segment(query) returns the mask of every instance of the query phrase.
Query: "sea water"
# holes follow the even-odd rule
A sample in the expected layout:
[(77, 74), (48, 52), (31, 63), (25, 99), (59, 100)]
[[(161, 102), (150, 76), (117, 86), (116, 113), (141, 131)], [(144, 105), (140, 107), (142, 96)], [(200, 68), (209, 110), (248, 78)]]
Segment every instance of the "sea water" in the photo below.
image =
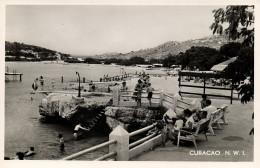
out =
[[(44, 85), (42, 88), (38, 82), (39, 87), (38, 90), (48, 90), (52, 89), (51, 82), (53, 78), (55, 81), (55, 86), (54, 90), (62, 90), (62, 88), (69, 87), (70, 83), (77, 80), (76, 71), (79, 72), (81, 79), (85, 76), (86, 81), (92, 80), (97, 81), (105, 75), (112, 76), (120, 75), (123, 73), (139, 73), (143, 71), (143, 68), (106, 65), (71, 64), (44, 63), (42, 62), (6, 62), (5, 65), (9, 72), (13, 72), (14, 70), (18, 73), (23, 73), (22, 81), (19, 81), (19, 76), (15, 77), (7, 76), (8, 79), (5, 83), (5, 145), (5, 156), (12, 157), (19, 151), (27, 151), (32, 145), (35, 149), (36, 155), (27, 159), (40, 160), (56, 160), (90, 147), (99, 144), (108, 140), (108, 136), (97, 132), (84, 139), (77, 141), (72, 141), (72, 128), (63, 124), (55, 123), (44, 123), (40, 121), (41, 118), (38, 107), (40, 105), (41, 101), (46, 95), (42, 94), (29, 94), (33, 91), (32, 86), (33, 81), (41, 76), (44, 78)], [(108, 148), (104, 148), (95, 152), (84, 155), (78, 159), (87, 160), (92, 160), (108, 152)], [(65, 151), (61, 151), (59, 147), (59, 140), (57, 136), (59, 132), (63, 133), (65, 141)], [(153, 70), (148, 72), (161, 73), (165, 72)], [(63, 84), (61, 81), (61, 77), (63, 77)]]

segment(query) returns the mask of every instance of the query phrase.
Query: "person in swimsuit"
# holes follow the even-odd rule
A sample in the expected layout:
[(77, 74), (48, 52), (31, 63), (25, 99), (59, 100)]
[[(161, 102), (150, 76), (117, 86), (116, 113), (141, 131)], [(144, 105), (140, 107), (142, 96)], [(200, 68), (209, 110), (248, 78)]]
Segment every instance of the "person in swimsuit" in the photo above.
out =
[(78, 137), (77, 132), (78, 134), (79, 129), (86, 130), (84, 131), (89, 131), (89, 129), (87, 129), (81, 126), (81, 122), (80, 124), (76, 125), (73, 131), (73, 136), (75, 141)]
[(58, 138), (60, 138), (59, 142), (60, 140), (60, 150), (63, 151), (65, 146), (64, 143), (64, 139), (62, 134), (60, 133), (59, 132)]

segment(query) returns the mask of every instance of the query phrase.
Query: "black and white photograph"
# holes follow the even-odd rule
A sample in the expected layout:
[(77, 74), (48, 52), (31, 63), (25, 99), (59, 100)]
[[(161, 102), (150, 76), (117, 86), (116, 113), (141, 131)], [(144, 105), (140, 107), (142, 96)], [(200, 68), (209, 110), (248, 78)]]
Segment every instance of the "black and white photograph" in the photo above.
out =
[(3, 74), (1, 84), (1, 111), (3, 120), (2, 159), (5, 165), (14, 162), (18, 165), (14, 160), (39, 161), (57, 161), (68, 163), (94, 161), (104, 161), (115, 162), (120, 161), (153, 163), (157, 161), (175, 166), (176, 162), (221, 163), (247, 162), (255, 166), (257, 151), (254, 142), (254, 125), (255, 87), (255, 46), (256, 9), (259, 7), (255, 1), (248, 1), (237, 3), (201, 3), (155, 3), (113, 3), (63, 3), (27, 3), (11, 2), (7, 0), (1, 6), (4, 22), (4, 29), (2, 41), (3, 47), (1, 64)]

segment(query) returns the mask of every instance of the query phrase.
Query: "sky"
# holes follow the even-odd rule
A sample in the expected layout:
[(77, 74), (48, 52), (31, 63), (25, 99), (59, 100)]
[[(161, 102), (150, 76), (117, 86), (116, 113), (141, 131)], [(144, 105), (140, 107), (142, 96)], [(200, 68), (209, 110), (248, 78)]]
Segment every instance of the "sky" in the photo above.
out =
[(154, 47), (169, 41), (184, 41), (192, 39), (196, 39), (211, 35), (213, 34), (209, 28), (214, 20), (212, 10), (220, 8), (225, 8), (225, 6), (176, 6), (172, 5), (164, 6), (143, 6), (139, 5), (133, 6), (113, 5), (87, 5), (83, 6), (61, 5), (7, 5), (6, 10), (6, 27), (5, 40), (12, 42), (19, 42), (43, 47), (60, 52), (73, 55), (96, 55), (113, 52), (124, 53)]

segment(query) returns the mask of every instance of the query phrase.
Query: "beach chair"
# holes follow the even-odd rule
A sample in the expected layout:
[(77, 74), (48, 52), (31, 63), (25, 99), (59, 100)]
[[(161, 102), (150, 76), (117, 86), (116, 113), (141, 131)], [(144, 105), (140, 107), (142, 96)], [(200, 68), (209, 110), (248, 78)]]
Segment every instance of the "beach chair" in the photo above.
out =
[(178, 134), (177, 147), (179, 147), (180, 140), (186, 141), (190, 141), (194, 143), (195, 147), (197, 148), (196, 140), (200, 134), (204, 134), (206, 138), (206, 140), (208, 140), (207, 137), (206, 132), (207, 132), (210, 121), (211, 120), (206, 120), (202, 121), (202, 119), (197, 125), (196, 131), (194, 132), (189, 132), (184, 130), (180, 130)]
[[(214, 132), (213, 128), (216, 129), (222, 129), (221, 124), (220, 126), (219, 120), (222, 118), (223, 114), (223, 110), (220, 108), (214, 112), (211, 113), (209, 127), (208, 125), (209, 135), (211, 135), (215, 136), (216, 134)], [(216, 127), (213, 127), (213, 126), (215, 123)]]
[(223, 113), (222, 114), (221, 120), (222, 120), (224, 121), (219, 123), (221, 124), (226, 125), (228, 125), (228, 123), (226, 119), (226, 114), (230, 112), (228, 108), (228, 105), (223, 104), (220, 109), (222, 109)]

